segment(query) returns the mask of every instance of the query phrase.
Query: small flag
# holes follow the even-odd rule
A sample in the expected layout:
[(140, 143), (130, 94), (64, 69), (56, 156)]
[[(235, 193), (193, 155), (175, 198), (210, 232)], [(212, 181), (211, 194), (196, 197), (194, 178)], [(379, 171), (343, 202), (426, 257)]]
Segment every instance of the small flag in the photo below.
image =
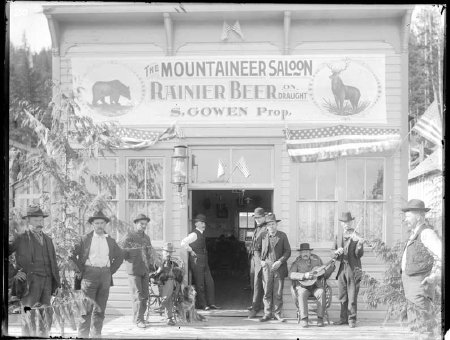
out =
[(217, 179), (218, 178), (219, 178), (223, 176), (224, 174), (225, 176), (225, 166), (220, 158), (218, 161)]
[(234, 25), (230, 25), (225, 21), (224, 20), (221, 38), (221, 40), (227, 40), (230, 31), (234, 31), (241, 39), (244, 39), (244, 36), (241, 29), (240, 25), (238, 21), (235, 22)]
[(440, 118), (436, 100), (428, 108), (425, 112), (413, 127), (412, 130), (416, 132), (420, 135), (436, 145), (442, 146), (442, 123)]
[(250, 176), (250, 172), (248, 168), (245, 160), (243, 156), (235, 163), (237, 168), (239, 169), (244, 176), (246, 178), (248, 178)]

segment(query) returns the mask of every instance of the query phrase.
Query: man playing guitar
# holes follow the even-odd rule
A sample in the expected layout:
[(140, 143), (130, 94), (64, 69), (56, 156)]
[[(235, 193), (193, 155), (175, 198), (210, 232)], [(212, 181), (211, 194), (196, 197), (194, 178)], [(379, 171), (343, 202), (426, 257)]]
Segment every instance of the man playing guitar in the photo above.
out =
[(308, 297), (312, 295), (316, 297), (317, 301), (317, 314), (318, 318), (317, 327), (324, 327), (323, 317), (326, 303), (325, 286), (325, 280), (331, 275), (335, 268), (333, 259), (325, 266), (319, 256), (311, 253), (312, 250), (308, 243), (301, 243), (299, 250), (300, 254), (291, 266), (289, 273), (289, 277), (292, 281), (293, 289), (295, 293), (294, 295), (298, 302), (300, 317), (300, 324), (303, 328), (308, 327)]

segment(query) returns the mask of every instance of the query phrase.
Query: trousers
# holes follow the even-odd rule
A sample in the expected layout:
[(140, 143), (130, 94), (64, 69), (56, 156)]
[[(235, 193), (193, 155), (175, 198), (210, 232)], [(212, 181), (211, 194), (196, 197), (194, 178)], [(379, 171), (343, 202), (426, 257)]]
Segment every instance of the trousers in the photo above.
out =
[(300, 319), (308, 318), (308, 298), (311, 296), (315, 296), (317, 305), (317, 315), (319, 318), (323, 318), (326, 301), (325, 291), (324, 288), (314, 285), (306, 288), (299, 285), (298, 284), (296, 288), (299, 309), (300, 315)]
[(144, 315), (147, 308), (147, 304), (149, 295), (149, 274), (147, 273), (143, 275), (129, 275), (129, 282), (131, 291), (132, 299), (133, 321), (134, 323), (143, 322), (144, 320)]
[(277, 272), (270, 269), (270, 266), (265, 266), (262, 270), (262, 279), (264, 291), (263, 299), (264, 309), (264, 316), (271, 316), (273, 311), (273, 314), (281, 315), (282, 308), (283, 304), (283, 296), (284, 278), (277, 276)]
[(404, 289), (406, 299), (415, 305), (415, 310), (408, 310), (407, 312), (408, 322), (411, 324), (415, 322), (419, 318), (423, 318), (427, 320), (431, 318), (431, 303), (433, 299), (434, 295), (434, 286), (428, 284), (423, 286), (421, 283), (428, 274), (429, 273), (412, 276), (407, 275), (404, 273), (402, 273), (402, 281)]
[(360, 279), (356, 280), (355, 279), (354, 273), (349, 264), (345, 263), (343, 269), (338, 277), (338, 294), (340, 302), (340, 320), (346, 322), (351, 320), (356, 321), (357, 315), (357, 297), (359, 292), (360, 284)]
[(252, 256), (250, 266), (250, 276), (252, 291), (253, 291), (252, 298), (252, 311), (258, 312), (263, 306), (263, 299), (264, 291), (262, 279), (262, 268), (260, 263), (260, 259)]
[(197, 254), (197, 257), (189, 256), (189, 264), (192, 271), (193, 278), (194, 282), (197, 292), (198, 304), (198, 308), (204, 309), (207, 306), (215, 304), (215, 299), (214, 282), (210, 270), (208, 263), (208, 259), (206, 254)]
[(165, 314), (167, 319), (172, 319), (173, 317), (173, 309), (174, 305), (173, 300), (173, 294), (175, 287), (175, 283), (174, 279), (170, 278), (163, 284), (165, 285), (159, 285), (159, 289), (161, 298), (161, 304), (163, 308), (164, 306)]
[[(105, 316), (105, 311), (110, 289), (111, 277), (111, 272), (109, 267), (94, 267), (86, 266), (81, 283), (81, 289), (88, 297), (95, 301), (97, 305), (89, 304), (85, 314), (81, 316), (78, 331), (78, 336), (84, 338), (88, 338), (90, 332), (92, 337), (100, 337)], [(91, 318), (92, 320), (92, 332), (91, 329)]]

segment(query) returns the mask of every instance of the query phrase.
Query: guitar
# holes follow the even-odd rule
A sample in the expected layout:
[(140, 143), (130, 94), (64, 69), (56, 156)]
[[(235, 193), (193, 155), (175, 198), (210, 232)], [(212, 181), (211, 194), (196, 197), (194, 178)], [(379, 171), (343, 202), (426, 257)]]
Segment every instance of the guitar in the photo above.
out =
[(303, 280), (299, 280), (297, 281), (301, 286), (305, 287), (309, 287), (316, 283), (318, 279), (320, 279), (325, 273), (335, 262), (338, 256), (336, 253), (329, 262), (323, 265), (314, 267), (314, 268), (309, 272), (315, 276), (315, 278)]

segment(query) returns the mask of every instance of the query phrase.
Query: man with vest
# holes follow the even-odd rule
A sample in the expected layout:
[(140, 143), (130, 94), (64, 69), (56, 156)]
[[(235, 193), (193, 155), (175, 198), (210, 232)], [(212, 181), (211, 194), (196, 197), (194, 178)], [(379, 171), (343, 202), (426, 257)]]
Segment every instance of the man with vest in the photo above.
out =
[[(60, 285), (60, 281), (55, 250), (52, 239), (47, 235), (43, 231), (44, 218), (47, 217), (38, 206), (30, 206), (27, 211), (27, 215), (22, 218), (27, 220), (29, 229), (13, 238), (9, 245), (9, 254), (15, 253), (16, 266), (12, 274), (19, 281), (26, 282), (26, 287), (21, 298), (21, 304), (22, 312), (27, 313), (32, 313), (26, 311), (35, 306), (40, 307), (50, 306), (51, 297)], [(50, 312), (50, 317), (45, 317), (43, 308), (35, 311), (41, 314), (39, 325), (36, 325), (33, 317), (30, 323), (22, 323), (22, 336), (37, 336), (47, 338), (51, 327), (52, 314)], [(48, 321), (46, 325), (44, 320)]]
[[(105, 316), (105, 310), (109, 296), (110, 286), (113, 286), (112, 276), (119, 268), (123, 261), (123, 255), (122, 251), (114, 239), (108, 235), (105, 231), (106, 224), (110, 222), (110, 219), (104, 215), (102, 211), (98, 211), (88, 219), (88, 223), (92, 224), (93, 230), (83, 237), (75, 244), (71, 259), (77, 267), (76, 275), (81, 278), (81, 289), (85, 295), (95, 301), (97, 305), (90, 304), (87, 309), (84, 315), (81, 315), (78, 331), (78, 337), (84, 338), (88, 338), (90, 333), (92, 338), (101, 337), (101, 333)], [(91, 317), (92, 319), (92, 331), (91, 328)]]
[(258, 239), (261, 237), (262, 233), (266, 231), (265, 212), (263, 208), (259, 207), (254, 210), (253, 218), (254, 216), (255, 228), (253, 233), (251, 246), (249, 254), (250, 258), (250, 281), (253, 293), (252, 301), (252, 305), (250, 308), (249, 318), (254, 318), (263, 306), (263, 295), (264, 293), (262, 281), (262, 274), (261, 259), (255, 251), (255, 247)]
[(204, 233), (206, 228), (206, 216), (202, 214), (198, 214), (193, 221), (196, 229), (181, 241), (181, 246), (189, 252), (189, 265), (192, 271), (193, 278), (197, 293), (198, 301), (198, 307), (205, 310), (218, 309), (219, 307), (215, 305), (215, 298), (214, 283), (209, 266)]
[(332, 324), (337, 325), (344, 325), (348, 324), (350, 328), (356, 327), (357, 309), (357, 298), (359, 291), (362, 274), (361, 258), (364, 253), (363, 240), (355, 230), (353, 226), (353, 218), (350, 212), (343, 212), (339, 220), (342, 227), (342, 232), (339, 232), (335, 239), (335, 253), (338, 257), (340, 264), (337, 275), (340, 306), (340, 320)]
[(145, 232), (150, 218), (143, 214), (139, 214), (134, 220), (134, 230), (127, 234), (122, 244), (124, 257), (132, 296), (133, 322), (140, 328), (145, 328), (149, 326), (144, 317), (145, 312), (147, 308), (147, 303), (149, 295), (149, 273), (153, 271), (152, 248), (151, 240)]
[(406, 299), (415, 305), (417, 311), (408, 311), (408, 320), (411, 324), (417, 317), (417, 313), (422, 314), (426, 320), (430, 318), (431, 306), (431, 302), (434, 296), (435, 285), (440, 281), (441, 275), (442, 242), (432, 227), (425, 222), (425, 213), (431, 209), (426, 207), (423, 201), (416, 199), (411, 199), (402, 210), (405, 213), (404, 220), (411, 233), (403, 252), (401, 268), (403, 285)]

